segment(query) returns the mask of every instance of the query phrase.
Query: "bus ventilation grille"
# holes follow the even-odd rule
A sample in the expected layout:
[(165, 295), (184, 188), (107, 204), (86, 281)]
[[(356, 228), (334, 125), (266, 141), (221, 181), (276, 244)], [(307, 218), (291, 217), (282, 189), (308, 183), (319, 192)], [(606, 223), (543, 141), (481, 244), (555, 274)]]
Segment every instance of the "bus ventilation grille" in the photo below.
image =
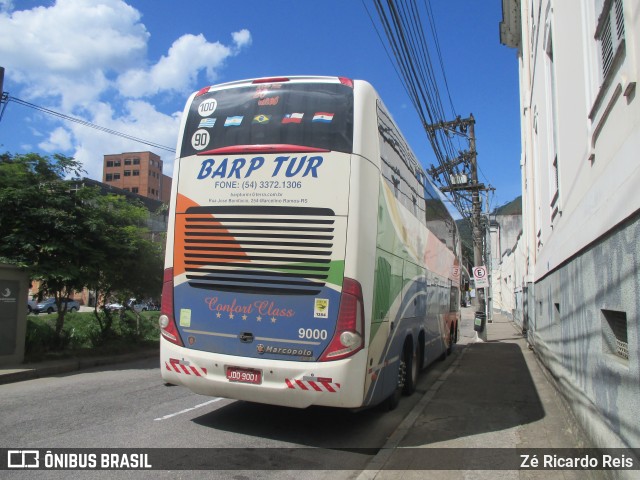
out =
[(188, 282), (191, 287), (213, 290), (244, 293), (295, 295), (316, 295), (321, 291), (329, 274), (333, 246), (335, 214), (331, 209), (298, 207), (258, 206), (224, 206), (220, 207), (190, 207), (184, 215), (184, 252), (185, 266)]

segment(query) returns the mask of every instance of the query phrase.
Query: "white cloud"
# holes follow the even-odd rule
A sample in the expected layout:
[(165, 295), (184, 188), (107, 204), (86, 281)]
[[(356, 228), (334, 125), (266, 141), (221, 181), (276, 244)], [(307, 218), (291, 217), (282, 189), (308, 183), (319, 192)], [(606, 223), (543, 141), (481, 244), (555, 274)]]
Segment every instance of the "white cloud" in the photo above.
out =
[(103, 0), (97, 1), (75, 0), (58, 0), (51, 6), (0, 14), (0, 57), (11, 77), (25, 85), (25, 92), (31, 98), (57, 95), (61, 97), (63, 105), (69, 107), (98, 97), (109, 86), (106, 80), (108, 72), (121, 72), (137, 64), (145, 58), (149, 34), (144, 25), (140, 23), (140, 13), (122, 0)]
[[(164, 160), (164, 174), (171, 175), (173, 170), (174, 153), (138, 142), (75, 123), (68, 123), (62, 128), (57, 128), (51, 132), (45, 140), (39, 143), (39, 147), (49, 153), (60, 152), (73, 157), (80, 162), (90, 178), (102, 179), (103, 156), (106, 154), (133, 151), (153, 151)], [(96, 102), (87, 107), (92, 113), (91, 122), (105, 128), (171, 148), (175, 148), (179, 129), (181, 112), (176, 112), (169, 115), (160, 112), (150, 103), (138, 100), (131, 100), (126, 103), (121, 113), (117, 114), (109, 104), (102, 102)]]
[(64, 152), (69, 151), (72, 147), (72, 138), (70, 132), (60, 126), (51, 132), (47, 141), (39, 143), (39, 147), (48, 152)]
[(118, 81), (119, 90), (125, 95), (132, 97), (142, 97), (156, 94), (162, 91), (173, 91), (185, 93), (191, 89), (200, 71), (206, 71), (207, 79), (213, 81), (217, 78), (216, 70), (221, 67), (226, 59), (239, 53), (240, 49), (251, 44), (251, 34), (247, 29), (231, 34), (235, 44), (229, 47), (218, 42), (212, 43), (208, 42), (202, 34), (198, 35), (186, 34), (176, 40), (170, 48), (167, 55), (162, 57), (155, 65), (148, 69), (132, 69), (121, 75)]
[[(214, 81), (226, 60), (252, 44), (251, 33), (247, 30), (232, 32), (230, 43), (210, 42), (203, 36), (186, 33), (178, 38), (155, 64), (147, 58), (147, 44), (151, 35), (141, 20), (141, 13), (122, 0), (57, 0), (29, 10), (13, 10), (20, 3), (9, 0), (0, 0), (0, 58), (14, 87), (14, 96), (128, 135), (175, 149), (185, 93), (195, 90), (199, 73), (204, 73), (209, 81)], [(102, 179), (103, 155), (111, 153), (151, 150), (164, 160), (164, 174), (172, 175), (174, 154), (163, 150), (71, 122), (62, 123), (53, 117), (34, 112), (22, 120), (26, 137), (16, 141), (27, 152), (34, 143), (46, 153), (61, 153), (71, 156), (82, 162), (89, 178)], [(142, 99), (162, 92), (178, 92), (178, 105), (163, 113), (160, 107)], [(165, 95), (162, 104), (167, 109), (169, 97)], [(143, 69), (139, 65), (151, 65)]]
[[(212, 82), (225, 61), (250, 45), (252, 40), (249, 30), (232, 32), (230, 43), (210, 42), (201, 34), (186, 33), (174, 41), (166, 53), (155, 63), (146, 56), (150, 34), (141, 20), (141, 13), (123, 0), (55, 0), (29, 10), (18, 10), (20, 2), (0, 0), (0, 58), (6, 70), (5, 86), (10, 79), (14, 96), (122, 133), (174, 148), (176, 143), (185, 94), (196, 88), (198, 76), (203, 73)], [(83, 164), (89, 177), (101, 180), (103, 156), (110, 153), (150, 150), (162, 157), (165, 166), (164, 173), (170, 175), (173, 167), (174, 154), (74, 123), (59, 121), (53, 117), (34, 112), (23, 119), (25, 138), (15, 139), (21, 146), (37, 144), (40, 149), (49, 153), (60, 152), (74, 157)], [(159, 93), (178, 93), (178, 102), (171, 107), (171, 95), (164, 95), (160, 105), (141, 100)]]
[(237, 48), (240, 48), (251, 45), (252, 42), (252, 38), (249, 30), (245, 29), (237, 32), (232, 33), (232, 37)]
[(9, 11), (13, 10), (14, 6), (13, 5), (13, 1), (11, 0), (0, 0), (0, 12), (5, 11)]

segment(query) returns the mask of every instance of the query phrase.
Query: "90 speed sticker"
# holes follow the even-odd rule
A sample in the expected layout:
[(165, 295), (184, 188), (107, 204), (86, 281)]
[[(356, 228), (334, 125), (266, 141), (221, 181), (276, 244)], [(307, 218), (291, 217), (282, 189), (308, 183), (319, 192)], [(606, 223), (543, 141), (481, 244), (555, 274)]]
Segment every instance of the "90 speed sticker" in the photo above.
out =
[(198, 129), (193, 135), (191, 141), (192, 147), (196, 150), (201, 150), (205, 148), (209, 143), (210, 139), (210, 135), (208, 131), (204, 129)]

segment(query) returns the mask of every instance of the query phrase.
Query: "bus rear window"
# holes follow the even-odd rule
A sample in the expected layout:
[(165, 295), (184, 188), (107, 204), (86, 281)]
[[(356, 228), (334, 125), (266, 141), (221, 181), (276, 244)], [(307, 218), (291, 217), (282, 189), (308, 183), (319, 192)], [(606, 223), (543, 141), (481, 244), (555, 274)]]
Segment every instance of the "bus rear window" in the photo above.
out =
[(184, 157), (210, 150), (227, 147), (261, 145), (294, 145), (350, 153), (352, 149), (353, 137), (353, 89), (342, 84), (320, 83), (285, 83), (256, 85), (214, 91), (195, 97), (188, 114), (180, 156)]

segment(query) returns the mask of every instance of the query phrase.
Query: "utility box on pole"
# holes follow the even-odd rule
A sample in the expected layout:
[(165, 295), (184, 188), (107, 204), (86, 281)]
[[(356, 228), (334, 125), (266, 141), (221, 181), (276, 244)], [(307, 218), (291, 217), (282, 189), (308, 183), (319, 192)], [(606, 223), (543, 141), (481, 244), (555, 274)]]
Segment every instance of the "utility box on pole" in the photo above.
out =
[(27, 273), (12, 265), (0, 264), (0, 332), (0, 366), (22, 364), (24, 357), (27, 317), (27, 304), (29, 288), (29, 279)]

